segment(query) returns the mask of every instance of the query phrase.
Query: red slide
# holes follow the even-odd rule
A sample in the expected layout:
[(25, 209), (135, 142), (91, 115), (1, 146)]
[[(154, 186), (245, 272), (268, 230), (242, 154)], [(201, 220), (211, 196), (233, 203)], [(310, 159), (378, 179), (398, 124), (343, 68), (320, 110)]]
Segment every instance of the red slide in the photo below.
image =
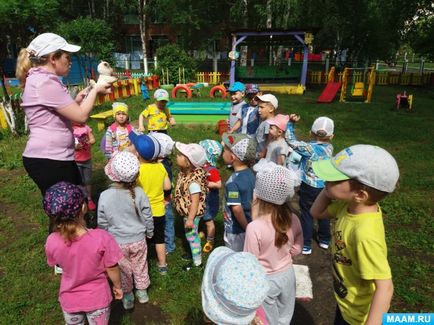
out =
[(341, 86), (341, 83), (339, 82), (330, 82), (332, 81), (328, 82), (325, 88), (321, 94), (317, 101), (319, 103), (328, 103), (332, 102), (337, 93)]

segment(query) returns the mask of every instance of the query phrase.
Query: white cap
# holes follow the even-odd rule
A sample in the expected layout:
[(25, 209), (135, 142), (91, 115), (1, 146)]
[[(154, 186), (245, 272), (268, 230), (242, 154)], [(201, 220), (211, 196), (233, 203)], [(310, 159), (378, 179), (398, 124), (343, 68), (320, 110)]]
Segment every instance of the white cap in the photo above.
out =
[(66, 40), (60, 36), (56, 34), (52, 33), (43, 33), (36, 37), (30, 44), (27, 49), (28, 52), (33, 53), (36, 57), (41, 57), (59, 50), (61, 50), (72, 53), (77, 52), (82, 48), (76, 45), (68, 44)]
[(390, 193), (394, 191), (399, 178), (399, 168), (393, 156), (385, 150), (377, 146), (360, 144), (349, 147), (340, 152), (330, 160), (321, 160), (313, 162), (312, 168), (317, 176), (326, 181), (338, 181), (350, 179), (354, 179), (365, 185), (384, 192)]
[(333, 120), (327, 117), (322, 116), (322, 117), (317, 118), (314, 122), (311, 128), (312, 133), (318, 136), (324, 137), (325, 136), (329, 136), (333, 135), (334, 131), (334, 124)]
[(256, 96), (260, 101), (272, 104), (275, 109), (279, 108), (278, 107), (278, 101), (276, 97), (274, 95), (270, 94), (263, 94), (265, 95), (257, 96)]
[(186, 144), (180, 142), (176, 142), (175, 145), (177, 150), (187, 157), (192, 164), (196, 167), (203, 167), (207, 162), (207, 157), (206, 152), (204, 148), (198, 144), (194, 143)]

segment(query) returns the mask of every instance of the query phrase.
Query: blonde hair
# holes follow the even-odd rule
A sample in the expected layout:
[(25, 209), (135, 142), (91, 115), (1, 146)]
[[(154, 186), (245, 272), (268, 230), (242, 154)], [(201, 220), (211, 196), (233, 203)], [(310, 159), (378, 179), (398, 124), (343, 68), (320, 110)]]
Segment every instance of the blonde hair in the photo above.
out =
[[(19, 53), (17, 58), (16, 71), (16, 76), (19, 81), (21, 88), (24, 88), (28, 72), (32, 67), (40, 66), (45, 65), (48, 61), (50, 54), (45, 55), (41, 57), (38, 57), (24, 48), (22, 48)], [(54, 52), (53, 57), (58, 59), (63, 53), (63, 51), (59, 50)]]
[(280, 248), (287, 243), (289, 239), (287, 235), (288, 230), (291, 228), (293, 209), (289, 201), (281, 205), (279, 205), (272, 203), (256, 198), (258, 204), (259, 214), (270, 214), (273, 227), (275, 230), (275, 236), (274, 245), (279, 248)]
[(49, 227), (60, 234), (63, 239), (67, 242), (71, 242), (78, 236), (77, 233), (80, 228), (87, 228), (84, 219), (84, 212), (83, 206), (76, 217), (72, 218), (56, 218), (51, 222), (52, 226), (54, 223), (54, 229)]

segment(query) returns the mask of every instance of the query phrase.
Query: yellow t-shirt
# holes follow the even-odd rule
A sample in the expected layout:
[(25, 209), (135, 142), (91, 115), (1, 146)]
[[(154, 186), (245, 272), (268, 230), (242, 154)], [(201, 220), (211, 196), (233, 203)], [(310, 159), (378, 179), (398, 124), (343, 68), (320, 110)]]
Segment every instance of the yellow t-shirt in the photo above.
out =
[(168, 128), (168, 120), (171, 116), (168, 108), (167, 107), (163, 110), (159, 109), (156, 104), (151, 104), (146, 107), (146, 109), (142, 111), (141, 115), (147, 119), (148, 119), (148, 131), (163, 130), (167, 130)]
[(164, 195), (164, 191), (163, 187), (165, 178), (168, 178), (168, 174), (162, 163), (152, 163), (144, 162), (146, 163), (141, 163), (140, 167), (139, 176), (137, 181), (138, 185), (142, 188), (149, 199), (153, 216), (154, 217), (160, 217), (165, 215)]
[(378, 212), (353, 215), (347, 212), (348, 203), (335, 201), (328, 208), (328, 213), (336, 219), (332, 237), (332, 271), (336, 298), (343, 317), (349, 324), (362, 324), (366, 322), (375, 289), (374, 280), (384, 280), (392, 278), (387, 258), (387, 249), (381, 209), (378, 205)]

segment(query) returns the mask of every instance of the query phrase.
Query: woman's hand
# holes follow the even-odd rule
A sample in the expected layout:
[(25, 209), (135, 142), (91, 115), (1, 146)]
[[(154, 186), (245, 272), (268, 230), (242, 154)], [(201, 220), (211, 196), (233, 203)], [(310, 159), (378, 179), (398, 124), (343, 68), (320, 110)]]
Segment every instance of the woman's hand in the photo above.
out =
[(112, 92), (111, 88), (112, 84), (105, 82), (101, 84), (95, 84), (94, 89), (96, 90), (97, 94), (108, 94)]
[(78, 104), (80, 104), (83, 100), (88, 94), (91, 89), (90, 87), (87, 87), (85, 88), (79, 92), (76, 96), (75, 101)]

